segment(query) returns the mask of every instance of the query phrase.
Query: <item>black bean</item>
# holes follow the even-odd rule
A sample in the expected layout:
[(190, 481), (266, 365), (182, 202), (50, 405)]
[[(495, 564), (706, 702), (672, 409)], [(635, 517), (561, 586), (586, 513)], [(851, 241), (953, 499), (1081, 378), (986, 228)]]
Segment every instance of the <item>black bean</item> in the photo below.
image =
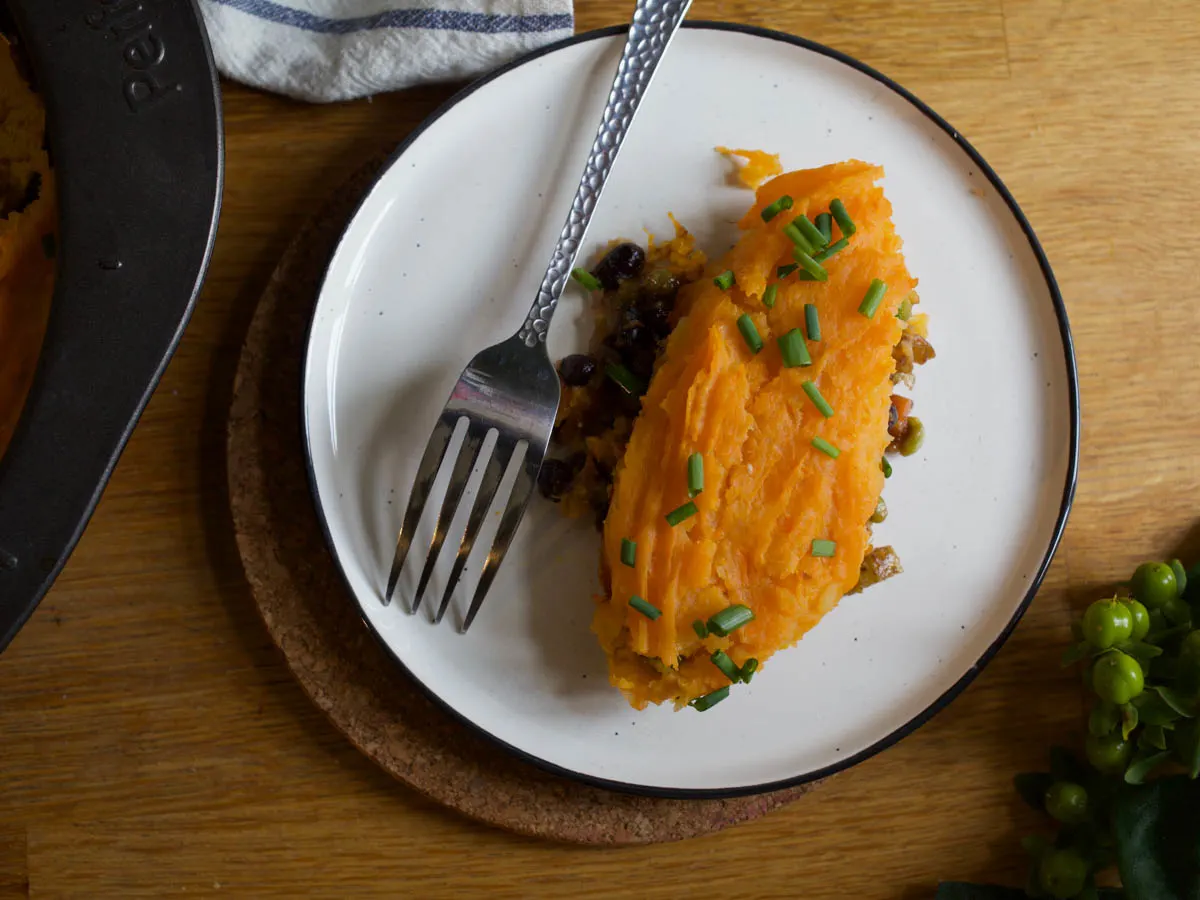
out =
[(665, 305), (659, 301), (644, 307), (640, 314), (642, 323), (648, 328), (650, 332), (657, 340), (661, 340), (670, 334), (671, 328), (669, 321), (670, 312)]
[(541, 492), (546, 498), (556, 502), (560, 500), (563, 494), (570, 488), (573, 477), (570, 465), (565, 461), (551, 458), (544, 461), (538, 475), (538, 485)]
[(563, 383), (569, 386), (579, 387), (587, 385), (597, 370), (597, 363), (591, 356), (584, 354), (574, 354), (566, 357), (559, 363), (559, 372)]
[(896, 406), (893, 402), (890, 406), (889, 410), (888, 431), (891, 432), (895, 429), (898, 423), (898, 411)]
[(645, 252), (636, 244), (627, 242), (618, 245), (608, 252), (595, 267), (593, 273), (607, 290), (616, 290), (621, 282), (634, 278), (640, 274), (645, 264)]
[(629, 348), (622, 355), (623, 361), (632, 373), (644, 381), (648, 382), (652, 376), (657, 355), (656, 347), (652, 345), (648, 346), (639, 344)]

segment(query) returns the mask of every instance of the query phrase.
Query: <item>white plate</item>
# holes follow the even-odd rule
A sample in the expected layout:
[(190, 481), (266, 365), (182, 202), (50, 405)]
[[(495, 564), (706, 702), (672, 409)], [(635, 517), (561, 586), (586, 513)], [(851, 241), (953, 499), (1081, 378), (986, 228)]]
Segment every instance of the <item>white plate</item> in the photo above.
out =
[[(616, 30), (584, 35), (507, 68), (455, 98), (403, 146), (361, 204), (329, 266), (312, 322), (304, 385), (305, 423), (315, 498), (334, 554), (365, 620), (417, 682), (461, 719), (543, 766), (619, 789), (678, 796), (749, 793), (815, 778), (859, 761), (909, 732), (949, 701), (996, 651), (1033, 595), (1061, 534), (1074, 487), (1077, 434), (1076, 372), (1065, 313), (1044, 255), (1011, 197), (977, 154), (921, 102), (857, 62), (783, 34), (702, 24), (679, 34), (631, 131), (584, 244), (587, 255), (613, 237), (669, 232), (671, 210), (715, 253), (729, 245), (752, 194), (725, 184), (729, 164), (711, 149), (718, 144), (778, 151), (789, 170), (855, 157), (882, 164), (909, 268), (917, 276), (939, 357), (921, 371), (915, 399), (930, 436), (921, 454), (898, 462), (886, 494), (891, 514), (879, 538), (898, 547), (906, 574), (845, 600), (795, 647), (772, 658), (752, 684), (707, 713), (657, 708), (635, 713), (608, 683), (602, 655), (589, 628), (597, 582), (599, 540), (591, 523), (569, 524), (541, 497), (535, 500), (476, 624), (465, 637), (456, 628), (488, 542), (481, 539), (447, 620), (438, 628), (400, 602), (384, 607), (380, 598), (417, 462), (450, 388), (471, 354), (517, 330), (534, 295), (574, 191), (624, 41)], [(555, 358), (585, 342), (588, 323), (573, 289), (553, 326), (550, 351)], [(400, 586), (410, 592), (431, 534), (435, 494)], [(453, 552), (444, 552), (429, 595), (439, 596)]]

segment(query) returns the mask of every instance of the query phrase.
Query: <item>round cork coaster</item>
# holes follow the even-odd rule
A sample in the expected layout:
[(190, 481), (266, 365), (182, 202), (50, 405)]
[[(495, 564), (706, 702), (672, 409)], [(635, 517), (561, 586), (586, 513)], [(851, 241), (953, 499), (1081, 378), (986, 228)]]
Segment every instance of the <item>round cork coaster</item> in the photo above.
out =
[(357, 172), (295, 238), (281, 260), (257, 306), (242, 348), (228, 424), (227, 453), (232, 516), (245, 572), (265, 625), (303, 689), (358, 749), (392, 775), (427, 796), (470, 817), (526, 835), (587, 844), (632, 844), (682, 840), (755, 818), (801, 796), (811, 785), (756, 796), (721, 800), (671, 800), (611, 792), (550, 774), (513, 756), (452, 717), (430, 699), (394, 665), (363, 624), (321, 534), (310, 493), (301, 433), (301, 371), (307, 328), (326, 263), (359, 198), (384, 162), (378, 158)]

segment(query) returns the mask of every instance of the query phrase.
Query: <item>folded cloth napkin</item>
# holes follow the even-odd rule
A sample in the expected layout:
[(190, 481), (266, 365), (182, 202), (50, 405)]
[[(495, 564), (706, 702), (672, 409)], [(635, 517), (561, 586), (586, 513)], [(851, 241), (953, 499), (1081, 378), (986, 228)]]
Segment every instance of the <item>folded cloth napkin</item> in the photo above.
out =
[(218, 68), (226, 77), (263, 89), (314, 102), (345, 100), (399, 89), (423, 82), (460, 80), (478, 75), (535, 48), (573, 33), (572, 0), (200, 0)]

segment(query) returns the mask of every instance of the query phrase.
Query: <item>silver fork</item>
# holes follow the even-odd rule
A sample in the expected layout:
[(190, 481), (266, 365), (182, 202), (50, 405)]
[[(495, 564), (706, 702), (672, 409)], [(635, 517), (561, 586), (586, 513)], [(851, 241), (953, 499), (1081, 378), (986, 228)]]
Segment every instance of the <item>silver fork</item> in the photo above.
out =
[(691, 4), (691, 0), (638, 0), (627, 40), (601, 122), (569, 214), (532, 307), (522, 327), (512, 338), (483, 350), (471, 360), (457, 382), (425, 448), (402, 524), (383, 602), (390, 603), (420, 519), (455, 432), (463, 418), (467, 421), (466, 433), (454, 464), (410, 611), (418, 610), (461, 498), (490, 432), (497, 432), (434, 622), (441, 622), (501, 482), (515, 454), (522, 453), (516, 478), (461, 629), (465, 633), (478, 613), (528, 505), (548, 445), (560, 399), (560, 382), (545, 345), (548, 328), (596, 205), (636, 111), (667, 48)]

